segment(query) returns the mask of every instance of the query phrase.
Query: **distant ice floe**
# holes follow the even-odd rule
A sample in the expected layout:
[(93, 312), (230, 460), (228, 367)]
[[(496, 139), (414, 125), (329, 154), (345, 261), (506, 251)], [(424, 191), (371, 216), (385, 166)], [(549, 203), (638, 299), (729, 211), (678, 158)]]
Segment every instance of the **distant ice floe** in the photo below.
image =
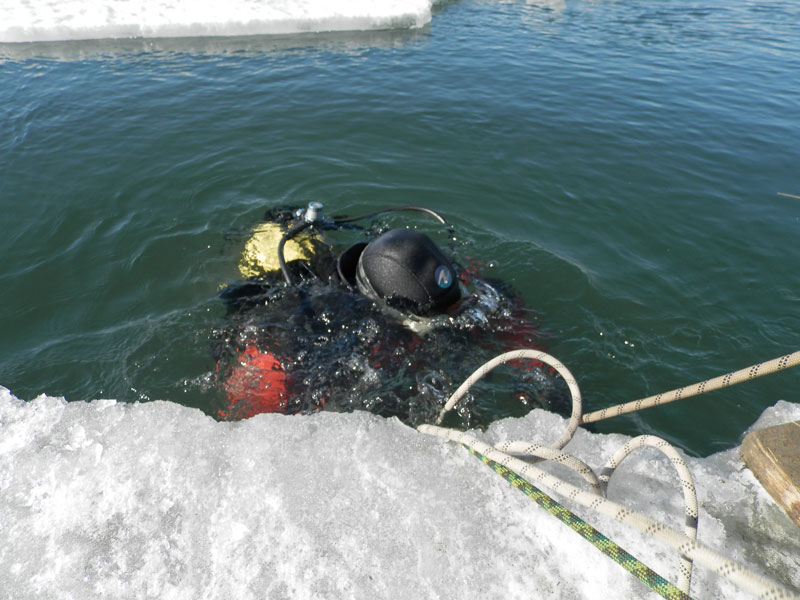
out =
[(431, 21), (431, 9), (437, 0), (229, 0), (222, 2), (187, 0), (4, 0), (0, 5), (0, 43), (117, 38), (159, 38), (213, 36), (237, 36), (315, 32), (419, 28)]
[[(241, 422), (217, 422), (197, 410), (166, 402), (126, 404), (108, 400), (68, 403), (62, 398), (42, 396), (26, 403), (0, 386), (0, 587), (7, 598), (166, 598), (498, 598), (591, 598), (613, 588), (615, 598), (653, 597), (641, 583), (457, 445), (423, 435), (397, 421), (362, 412), (347, 414), (323, 412), (310, 416), (259, 415)], [(686, 458), (697, 484), (700, 507), (699, 539), (708, 546), (785, 585), (800, 588), (800, 536), (797, 529), (740, 461), (735, 449), (701, 459)], [(647, 448), (626, 461), (612, 481), (609, 496), (680, 530), (683, 522), (682, 496), (669, 461)], [(675, 581), (678, 561), (672, 553), (620, 524), (569, 507), (661, 574)], [(488, 442), (515, 439), (548, 442), (564, 428), (561, 417), (538, 409), (524, 418), (502, 420), (476, 436)], [(595, 467), (601, 465), (628, 437), (579, 431), (566, 449)], [(749, 597), (722, 578), (696, 566), (691, 595), (703, 598)], [(762, 415), (759, 426), (800, 419), (800, 405), (781, 401)]]

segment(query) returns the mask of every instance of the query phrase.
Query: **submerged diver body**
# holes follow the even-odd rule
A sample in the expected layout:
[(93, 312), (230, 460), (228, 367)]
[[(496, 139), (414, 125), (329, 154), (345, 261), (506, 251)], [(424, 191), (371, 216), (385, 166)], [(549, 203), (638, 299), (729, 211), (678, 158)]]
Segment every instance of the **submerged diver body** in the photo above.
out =
[[(430, 237), (413, 229), (385, 229), (340, 251), (323, 239), (330, 230), (356, 229), (353, 222), (383, 213), (355, 219), (324, 220), (320, 203), (311, 203), (306, 210), (282, 209), (269, 211), (246, 245), (240, 270), (244, 280), (220, 292), (227, 307), (228, 324), (217, 332), (220, 340), (215, 352), (228, 403), (217, 412), (222, 419), (243, 419), (262, 412), (305, 413), (325, 408), (337, 410), (365, 409), (383, 416), (396, 416), (412, 426), (433, 420), (455, 385), (484, 359), (475, 355), (477, 349), (501, 350), (533, 345), (536, 331), (523, 304), (501, 283), (477, 278), (474, 267), (468, 269), (450, 260)], [(540, 404), (552, 382), (538, 369), (528, 369), (525, 376), (537, 386)], [(470, 426), (485, 420), (468, 401), (459, 413), (462, 426)], [(445, 220), (427, 208), (403, 207), (381, 211), (416, 210), (430, 213), (445, 224)]]

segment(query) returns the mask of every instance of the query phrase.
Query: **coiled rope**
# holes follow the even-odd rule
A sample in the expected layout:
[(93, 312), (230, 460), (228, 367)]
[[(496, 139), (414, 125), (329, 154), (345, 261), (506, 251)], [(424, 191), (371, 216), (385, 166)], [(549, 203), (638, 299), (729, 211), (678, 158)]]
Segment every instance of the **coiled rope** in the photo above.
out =
[[(672, 548), (681, 556), (679, 583), (677, 588), (658, 575), (638, 577), (663, 597), (685, 597), (689, 594), (693, 561), (725, 577), (743, 589), (761, 598), (799, 598), (793, 592), (724, 557), (696, 540), (698, 515), (695, 487), (688, 468), (676, 450), (665, 441), (653, 436), (641, 436), (630, 441), (617, 451), (597, 477), (588, 465), (562, 452), (562, 448), (570, 441), (579, 424), (602, 419), (714, 390), (800, 364), (800, 351), (795, 353), (695, 385), (605, 410), (604, 416), (596, 417), (604, 410), (581, 417), (581, 398), (577, 383), (567, 368), (553, 357), (543, 352), (524, 349), (502, 354), (478, 368), (456, 391), (448, 400), (439, 415), (435, 425), (422, 425), (417, 428), (421, 432), (461, 443), (515, 486), (522, 489), (521, 479), (541, 484), (573, 501), (635, 528)], [(446, 415), (474, 384), (499, 365), (521, 359), (537, 360), (554, 368), (566, 382), (572, 395), (572, 412), (565, 431), (555, 444), (549, 447), (527, 442), (505, 442), (493, 448), (463, 432), (438, 426)], [(638, 512), (618, 504), (604, 497), (611, 477), (621, 462), (633, 451), (644, 446), (652, 446), (662, 451), (676, 468), (684, 491), (685, 513), (685, 529), (683, 534)], [(533, 462), (542, 459), (554, 460), (579, 472), (591, 486), (591, 491), (584, 491), (536, 467)], [(655, 573), (624, 551), (605, 552), (631, 572)], [(561, 506), (534, 486), (529, 495), (543, 506)], [(600, 533), (588, 526), (572, 527), (603, 550), (591, 538)]]

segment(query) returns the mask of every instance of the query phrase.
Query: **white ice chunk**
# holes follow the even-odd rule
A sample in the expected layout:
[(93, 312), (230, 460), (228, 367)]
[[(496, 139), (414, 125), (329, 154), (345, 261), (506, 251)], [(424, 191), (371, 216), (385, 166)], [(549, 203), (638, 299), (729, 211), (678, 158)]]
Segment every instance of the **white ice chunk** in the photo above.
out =
[(230, 0), (224, 2), (201, 0), (4, 0), (0, 5), (0, 42), (20, 42), (112, 38), (149, 37), (226, 36), (331, 31), (406, 28), (419, 28), (430, 21), (433, 0)]
[[(196, 410), (165, 402), (140, 404), (67, 402), (44, 396), (25, 403), (0, 387), (0, 588), (8, 598), (284, 598), (596, 598), (601, 590), (614, 590), (614, 598), (653, 597), (641, 583), (455, 444), (421, 434), (393, 419), (388, 420), (363, 412), (291, 417), (265, 414), (237, 423), (217, 422)], [(800, 536), (796, 527), (760, 487), (733, 450), (704, 459), (687, 458), (696, 480), (701, 504), (700, 537), (705, 544), (786, 585), (800, 587)], [(680, 529), (682, 521), (681, 497), (668, 461), (642, 451), (642, 458), (629, 457), (613, 480), (609, 495)], [(600, 520), (585, 511), (570, 507), (633, 554), (674, 581), (678, 562), (672, 553), (616, 523)], [(565, 423), (556, 415), (536, 410), (525, 418), (500, 421), (479, 437), (494, 443), (507, 437), (545, 441), (558, 436)], [(626, 437), (594, 434), (580, 430), (567, 449), (597, 468)], [(692, 592), (703, 599), (748, 597), (715, 575), (697, 567)], [(766, 412), (782, 422), (800, 418), (800, 404), (780, 403)]]

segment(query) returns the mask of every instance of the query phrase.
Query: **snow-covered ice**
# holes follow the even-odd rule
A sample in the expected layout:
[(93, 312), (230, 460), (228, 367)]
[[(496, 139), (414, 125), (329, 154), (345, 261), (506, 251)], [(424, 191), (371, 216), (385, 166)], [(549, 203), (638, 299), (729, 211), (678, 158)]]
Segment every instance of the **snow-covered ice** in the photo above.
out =
[[(126, 404), (108, 400), (68, 403), (62, 398), (42, 396), (25, 402), (0, 386), (0, 596), (7, 598), (175, 598), (590, 598), (614, 589), (616, 599), (655, 596), (642, 584), (458, 446), (420, 433), (398, 422), (363, 412), (348, 414), (324, 412), (310, 416), (260, 415), (242, 422), (218, 422), (194, 409), (166, 402)], [(700, 509), (699, 540), (761, 574), (793, 588), (800, 588), (800, 532), (743, 466), (735, 449), (704, 458), (686, 458), (697, 484)], [(628, 458), (612, 481), (608, 495), (680, 530), (683, 522), (682, 497), (669, 461), (645, 448)], [(678, 561), (671, 552), (622, 525), (562, 502), (664, 576), (675, 581)], [(546, 442), (564, 427), (560, 416), (537, 410), (524, 418), (503, 420), (475, 436), (493, 444), (507, 438)], [(597, 468), (628, 438), (580, 431), (566, 449)], [(712, 573), (696, 566), (691, 595), (701, 598), (735, 598), (748, 596)], [(800, 405), (781, 401), (764, 413), (757, 427), (800, 419)]]
[(366, 30), (422, 27), (431, 20), (431, 9), (436, 0), (327, 0), (227, 0), (223, 2), (188, 0), (4, 0), (0, 5), (0, 42), (21, 42), (113, 38), (148, 37), (229, 36), (331, 31)]

